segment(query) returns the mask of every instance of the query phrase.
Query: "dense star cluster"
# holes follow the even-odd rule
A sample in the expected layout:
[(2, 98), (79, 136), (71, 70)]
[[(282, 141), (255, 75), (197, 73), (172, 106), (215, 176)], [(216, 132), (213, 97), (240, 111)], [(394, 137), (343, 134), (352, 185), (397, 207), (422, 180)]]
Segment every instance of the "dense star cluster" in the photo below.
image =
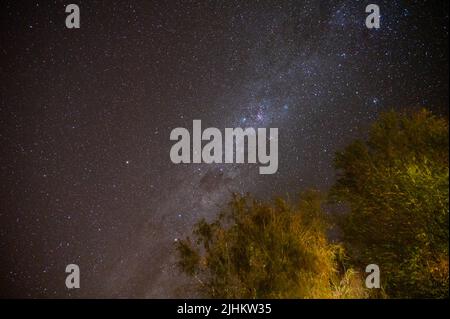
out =
[[(190, 233), (192, 225), (201, 217), (212, 218), (233, 192), (250, 192), (260, 197), (293, 194), (308, 187), (326, 190), (334, 180), (333, 158), (335, 152), (356, 138), (364, 137), (368, 127), (381, 111), (427, 107), (437, 114), (448, 115), (448, 1), (311, 1), (72, 1), (80, 5), (81, 29), (66, 29), (65, 1), (6, 1), (1, 3), (0, 70), (1, 77), (0, 158), (0, 296), (20, 297), (192, 297), (187, 280), (175, 268), (174, 242)], [(171, 130), (176, 127), (192, 128), (193, 119), (200, 119), (205, 127), (277, 127), (279, 131), (279, 166), (276, 175), (260, 175), (256, 164), (173, 164), (169, 158)], [(81, 273), (81, 289), (68, 290), (65, 285), (65, 266), (72, 263), (79, 265)], [(370, 3), (379, 4), (382, 16), (380, 29), (367, 29), (365, 7)]]

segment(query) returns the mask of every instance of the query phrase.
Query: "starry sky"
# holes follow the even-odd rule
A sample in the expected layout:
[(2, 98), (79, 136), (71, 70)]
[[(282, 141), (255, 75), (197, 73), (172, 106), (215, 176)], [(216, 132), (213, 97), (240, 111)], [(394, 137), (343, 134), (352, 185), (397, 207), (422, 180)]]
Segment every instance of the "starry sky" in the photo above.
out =
[[(369, 126), (381, 111), (426, 108), (448, 117), (448, 1), (353, 0), (323, 1), (312, 0), (278, 1), (11, 1), (1, 1), (0, 60), (0, 297), (39, 297), (46, 298), (111, 297), (154, 298), (195, 296), (190, 284), (175, 268), (174, 243), (189, 234), (194, 223), (201, 217), (212, 218), (229, 199), (232, 192), (250, 192), (261, 198), (277, 195), (292, 196), (303, 189), (311, 187), (326, 191), (332, 185), (335, 174), (332, 164), (334, 153), (356, 138), (363, 138)], [(178, 127), (192, 128), (193, 119), (201, 119), (203, 127), (277, 127), (279, 131), (279, 166), (276, 175), (259, 175), (258, 164), (173, 164), (169, 158), (171, 129)], [(68, 290), (65, 285), (65, 266), (72, 263), (79, 265), (81, 273), (81, 289)], [(370, 3), (379, 4), (382, 16), (380, 30), (367, 30), (365, 7)], [(81, 29), (67, 29), (65, 7), (71, 3), (79, 4), (81, 12)]]

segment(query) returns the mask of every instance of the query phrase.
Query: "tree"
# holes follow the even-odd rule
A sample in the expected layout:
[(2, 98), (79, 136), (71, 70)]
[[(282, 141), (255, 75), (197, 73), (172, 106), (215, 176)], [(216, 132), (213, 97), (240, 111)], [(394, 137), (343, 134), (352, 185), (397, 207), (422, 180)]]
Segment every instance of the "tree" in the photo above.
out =
[(259, 201), (248, 195), (242, 196), (235, 195), (227, 208), (211, 224), (202, 219), (196, 226), (194, 232), (195, 240), (188, 238), (178, 243), (179, 265), (184, 272), (198, 280), (200, 291), (209, 297), (218, 298), (331, 298), (362, 297), (366, 296), (360, 277), (350, 269), (342, 271), (343, 251), (341, 246), (329, 243), (326, 236), (327, 226), (321, 207), (321, 199), (318, 193), (310, 191), (302, 195), (298, 203), (292, 205), (281, 199), (268, 202)]
[(373, 263), (379, 265), (384, 289), (390, 297), (448, 297), (449, 285), (448, 255), (449, 241), (449, 176), (448, 155), (449, 147), (448, 122), (431, 114), (425, 110), (409, 115), (393, 112), (386, 113), (372, 126), (367, 141), (355, 141), (342, 152), (336, 155), (335, 165), (339, 172), (336, 183), (329, 194), (335, 202), (345, 203), (350, 210), (338, 221), (343, 233), (343, 238), (356, 265), (361, 267)]

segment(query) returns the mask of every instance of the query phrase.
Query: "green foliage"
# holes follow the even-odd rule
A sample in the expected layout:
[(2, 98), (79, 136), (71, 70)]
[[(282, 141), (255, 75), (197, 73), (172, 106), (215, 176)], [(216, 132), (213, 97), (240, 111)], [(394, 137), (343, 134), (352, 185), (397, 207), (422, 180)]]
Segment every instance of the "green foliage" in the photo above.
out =
[(179, 242), (177, 246), (180, 258), (179, 265), (184, 272), (199, 280), (201, 292), (210, 297), (219, 298), (354, 298), (366, 296), (362, 281), (358, 274), (351, 270), (344, 271), (342, 263), (344, 259), (342, 247), (328, 242), (326, 235), (327, 228), (321, 207), (321, 198), (317, 192), (307, 192), (302, 195), (299, 202), (292, 205), (278, 198), (272, 202), (261, 202), (249, 196), (234, 196), (227, 209), (222, 212), (216, 221), (211, 223), (201, 220), (196, 226), (194, 232), (195, 240), (187, 239)]
[[(447, 121), (436, 117), (424, 110), (411, 115), (392, 112), (384, 114), (372, 127), (366, 141), (355, 141), (335, 157), (338, 178), (329, 195), (333, 202), (346, 204), (348, 211), (336, 218), (343, 235), (341, 245), (330, 242), (327, 238), (328, 224), (321, 207), (322, 199), (317, 192), (304, 192), (295, 205), (280, 199), (269, 202), (261, 202), (249, 196), (234, 196), (228, 207), (211, 224), (202, 219), (195, 227), (194, 240), (188, 239), (178, 242), (179, 265), (185, 273), (197, 279), (202, 293), (214, 298), (360, 298), (364, 297), (425, 298), (444, 298), (449, 296), (449, 268), (448, 261), (449, 239), (449, 168), (448, 161), (449, 141)], [(347, 265), (363, 270), (371, 263), (379, 265), (381, 272), (382, 289), (368, 291), (363, 288), (362, 277)]]
[(379, 264), (381, 271), (382, 283), (389, 297), (448, 297), (449, 191), (449, 172), (448, 161), (449, 141), (447, 121), (435, 117), (424, 110), (409, 116), (391, 112), (383, 115), (373, 126), (366, 142), (356, 141), (336, 156), (336, 167), (339, 171), (337, 182), (331, 192), (331, 198), (338, 202), (346, 203), (351, 210), (339, 222), (344, 234), (344, 239), (356, 264), (362, 267), (371, 263)]

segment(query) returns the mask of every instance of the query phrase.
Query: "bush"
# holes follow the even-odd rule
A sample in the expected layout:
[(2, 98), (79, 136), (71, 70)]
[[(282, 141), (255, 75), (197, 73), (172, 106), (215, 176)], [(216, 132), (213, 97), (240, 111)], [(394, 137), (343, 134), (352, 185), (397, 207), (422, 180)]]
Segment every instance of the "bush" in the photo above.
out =
[(283, 200), (279, 199), (267, 203), (259, 201), (249, 196), (234, 196), (227, 209), (221, 213), (217, 220), (211, 223), (201, 220), (196, 226), (194, 232), (195, 240), (188, 239), (178, 242), (177, 247), (180, 257), (179, 265), (184, 272), (198, 280), (200, 291), (209, 297), (222, 298), (357, 298), (366, 296), (362, 281), (356, 272), (350, 269), (345, 271), (342, 263), (344, 259), (342, 247), (328, 242), (326, 235), (327, 226), (321, 207), (321, 198), (317, 192), (308, 192), (303, 194), (296, 205), (292, 205)]
[(449, 199), (449, 179), (448, 156), (449, 146), (447, 121), (436, 117), (424, 110), (411, 115), (404, 115), (393, 112), (384, 114), (373, 126), (366, 142), (356, 141), (336, 156), (336, 167), (339, 171), (338, 179), (331, 192), (331, 197), (334, 201), (346, 203), (350, 210), (339, 222), (344, 235), (344, 240), (357, 266), (364, 267), (369, 263), (379, 264), (383, 286), (389, 296), (398, 298), (409, 297), (422, 297), (431, 298), (448, 297)]

